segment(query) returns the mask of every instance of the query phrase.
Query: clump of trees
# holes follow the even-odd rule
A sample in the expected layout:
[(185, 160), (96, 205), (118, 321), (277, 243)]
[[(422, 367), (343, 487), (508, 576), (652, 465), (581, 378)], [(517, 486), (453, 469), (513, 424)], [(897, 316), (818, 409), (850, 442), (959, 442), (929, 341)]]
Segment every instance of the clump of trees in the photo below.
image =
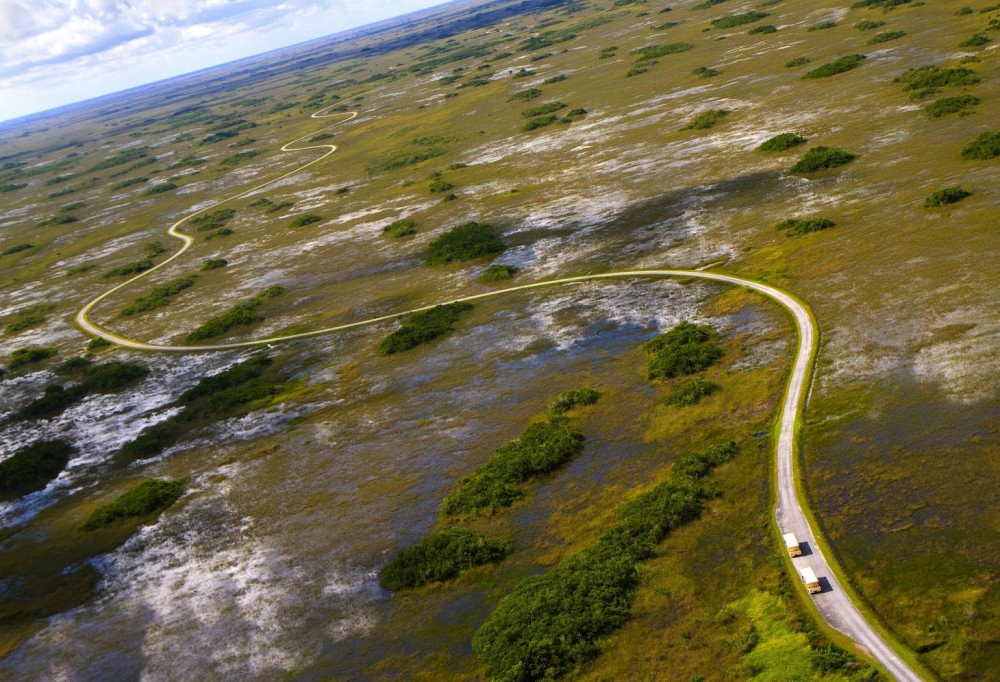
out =
[(297, 228), (325, 220), (322, 216), (312, 213), (305, 213), (294, 218), (288, 225), (292, 228)]
[(127, 519), (145, 517), (165, 509), (178, 500), (184, 492), (183, 481), (153, 479), (144, 481), (130, 489), (110, 503), (100, 506), (92, 512), (80, 529), (86, 531), (94, 531), (114, 524)]
[(22, 243), (14, 245), (5, 248), (2, 252), (3, 256), (15, 254), (33, 248), (33, 245), (29, 243)]
[(993, 40), (984, 33), (977, 33), (958, 43), (958, 47), (961, 49), (967, 49), (980, 47), (989, 43)]
[(831, 29), (837, 26), (836, 22), (828, 20), (812, 25), (807, 28), (807, 32), (811, 32)]
[(777, 27), (773, 25), (762, 25), (749, 30), (748, 34), (752, 35), (765, 34), (769, 34), (777, 32)]
[(709, 110), (700, 114), (687, 124), (683, 129), (688, 130), (697, 130), (710, 128), (722, 121), (729, 112), (726, 110), (718, 109), (720, 110)]
[(642, 349), (650, 357), (647, 374), (649, 380), (667, 379), (696, 373), (709, 367), (723, 355), (723, 349), (713, 342), (714, 331), (683, 320), (675, 327), (643, 344)]
[(941, 67), (928, 65), (912, 68), (894, 79), (893, 82), (901, 85), (902, 89), (907, 92), (912, 100), (920, 100), (938, 92), (945, 87), (961, 87), (974, 85), (980, 82), (979, 76), (972, 70), (966, 67)]
[(808, 150), (804, 156), (791, 168), (791, 173), (809, 173), (840, 166), (848, 163), (856, 159), (857, 155), (846, 151), (824, 146), (818, 146)]
[(811, 59), (805, 56), (801, 56), (788, 61), (784, 65), (785, 68), (792, 68), (804, 65), (810, 63)]
[(273, 286), (261, 292), (251, 300), (237, 305), (222, 315), (211, 318), (189, 334), (184, 339), (186, 343), (192, 343), (224, 335), (237, 326), (249, 325), (265, 320), (264, 316), (258, 310), (265, 302), (284, 293), (284, 289), (279, 286)]
[(223, 209), (219, 209), (207, 214), (194, 217), (190, 221), (192, 225), (195, 225), (198, 232), (202, 232), (214, 230), (222, 227), (232, 218), (236, 215), (236, 210), (228, 207)]
[(171, 300), (185, 290), (193, 286), (197, 279), (197, 275), (189, 275), (171, 281), (161, 286), (154, 288), (150, 293), (138, 298), (121, 311), (120, 316), (129, 316), (167, 306)]
[(731, 15), (710, 21), (712, 28), (719, 29), (724, 29), (757, 22), (771, 15), (767, 13), (754, 10), (749, 12)]
[(965, 145), (961, 152), (961, 158), (968, 160), (988, 160), (1000, 156), (1000, 131), (988, 131), (981, 134)]
[(522, 116), (526, 118), (533, 118), (544, 115), (553, 113), (567, 107), (566, 104), (557, 101), (541, 104), (530, 108), (522, 112)]
[(392, 222), (385, 226), (382, 231), (385, 236), (395, 238), (399, 238), (417, 233), (417, 222), (410, 218), (404, 218)]
[(770, 138), (757, 147), (758, 151), (769, 153), (781, 152), (804, 143), (809, 140), (794, 133), (783, 133)]
[(228, 265), (228, 261), (224, 258), (212, 258), (204, 261), (201, 268), (202, 271), (208, 271), (224, 267)]
[(721, 385), (715, 382), (703, 379), (693, 379), (684, 382), (673, 390), (664, 400), (664, 404), (672, 406), (690, 406), (698, 403), (704, 398), (714, 394), (721, 390)]
[(34, 364), (50, 358), (56, 355), (56, 351), (54, 347), (39, 346), (38, 347), (20, 348), (13, 351), (8, 362), (8, 368), (12, 370), (29, 364)]
[(515, 276), (519, 270), (516, 266), (501, 264), (494, 264), (485, 270), (479, 278), (484, 283), (491, 284), (509, 280)]
[(44, 303), (32, 305), (17, 312), (14, 320), (7, 325), (3, 331), (7, 334), (14, 334), (24, 330), (41, 324), (46, 321), (46, 314), (56, 307), (54, 303)]
[(548, 407), (548, 415), (555, 417), (562, 416), (576, 407), (595, 404), (601, 396), (600, 392), (594, 389), (587, 387), (582, 388), (573, 389), (562, 392), (556, 398)]
[(379, 353), (384, 356), (408, 350), (444, 335), (454, 329), (454, 325), (462, 314), (472, 309), (471, 303), (457, 302), (435, 307), (425, 311), (416, 313), (407, 318), (401, 327), (383, 339), (378, 346)]
[(51, 441), (37, 441), (17, 451), (12, 455), (0, 462), (0, 499), (9, 500), (43, 489), (52, 480), (58, 476), (66, 466), (71, 458), (78, 450), (63, 439)]
[(804, 79), (813, 79), (829, 77), (857, 68), (867, 57), (861, 54), (854, 54), (845, 56), (809, 71), (801, 77)]
[(145, 196), (154, 195), (167, 192), (178, 188), (179, 185), (171, 181), (167, 181), (151, 187), (142, 194)]
[(868, 44), (874, 45), (883, 43), (898, 39), (907, 35), (905, 31), (888, 31), (877, 34), (871, 39), (868, 42)]
[(543, 91), (538, 88), (530, 88), (513, 94), (508, 100), (508, 102), (519, 101), (528, 101), (536, 98), (542, 95)]
[(951, 114), (957, 114), (960, 116), (966, 116), (973, 113), (970, 109), (981, 102), (979, 98), (972, 95), (960, 95), (940, 98), (925, 107), (925, 112), (929, 118), (939, 118)]
[(405, 550), (392, 559), (380, 572), (379, 579), (382, 587), (393, 591), (420, 586), (432, 582), (447, 580), (456, 576), (463, 570), (488, 563), (498, 563), (513, 551), (513, 542), (489, 537), (471, 529), (453, 528), (445, 529), (426, 538), (417, 545)]
[(820, 217), (815, 218), (789, 218), (776, 223), (775, 228), (778, 230), (787, 230), (791, 234), (805, 234), (822, 230), (835, 226), (834, 221)]
[(434, 266), (499, 254), (507, 248), (492, 225), (470, 221), (457, 226), (433, 240), (429, 245), (425, 263)]
[(141, 273), (154, 267), (154, 263), (151, 259), (147, 258), (140, 261), (130, 263), (114, 268), (103, 275), (104, 278), (108, 279), (116, 277), (123, 277)]
[(973, 194), (959, 186), (953, 186), (940, 189), (936, 191), (926, 198), (923, 204), (923, 208), (935, 208), (956, 203)]
[(148, 376), (149, 372), (148, 368), (137, 363), (113, 362), (102, 364), (95, 364), (83, 358), (73, 358), (60, 365), (57, 372), (77, 378), (81, 381), (67, 388), (58, 384), (47, 385), (44, 394), (20, 408), (14, 415), (19, 419), (48, 419), (56, 416), (92, 393), (110, 393), (122, 390), (134, 385)]

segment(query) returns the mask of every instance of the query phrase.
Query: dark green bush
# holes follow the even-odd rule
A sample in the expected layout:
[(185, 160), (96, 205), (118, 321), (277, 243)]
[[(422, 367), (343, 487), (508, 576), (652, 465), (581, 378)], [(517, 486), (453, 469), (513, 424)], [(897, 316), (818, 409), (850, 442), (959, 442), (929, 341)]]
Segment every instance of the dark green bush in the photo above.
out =
[(12, 455), (0, 462), (0, 499), (13, 499), (42, 489), (64, 469), (72, 455), (76, 454), (77, 449), (62, 439), (51, 441), (37, 441), (17, 451)]
[(120, 313), (121, 316), (128, 316), (163, 307), (169, 304), (171, 299), (192, 286), (197, 279), (197, 275), (190, 275), (170, 281), (164, 285), (155, 288), (149, 293), (135, 300)]
[(519, 268), (510, 265), (496, 264), (486, 269), (480, 277), (481, 282), (489, 284), (509, 280), (519, 271)]
[(143, 194), (147, 196), (162, 193), (176, 189), (179, 185), (171, 181), (168, 181), (163, 183), (155, 185), (146, 190)]
[(462, 481), (459, 486), (445, 497), (441, 511), (445, 516), (462, 515), (485, 511), (493, 512), (497, 509), (510, 506), (525, 494), (521, 484), (536, 476), (554, 470), (581, 452), (583, 447), (583, 435), (570, 428), (564, 418), (553, 418), (548, 421), (532, 424), (516, 439), (498, 448), (488, 462), (474, 472), (472, 476)]
[(216, 238), (228, 236), (234, 233), (234, 231), (227, 227), (222, 228), (214, 230), (210, 232), (205, 236), (205, 240), (208, 241), (216, 239)]
[(854, 28), (861, 31), (873, 30), (885, 25), (884, 21), (863, 20), (855, 25)]
[(526, 118), (533, 118), (558, 111), (567, 107), (567, 105), (561, 102), (551, 102), (549, 103), (541, 104), (523, 111), (522, 116)]
[(600, 391), (590, 388), (580, 388), (565, 391), (559, 394), (555, 400), (549, 405), (548, 410), (549, 415), (554, 416), (562, 416), (575, 407), (591, 405), (597, 402), (601, 395)]
[(957, 114), (961, 116), (970, 115), (972, 112), (968, 109), (982, 102), (979, 98), (971, 95), (962, 95), (958, 96), (944, 97), (931, 103), (925, 108), (925, 112), (929, 118), (937, 118), (951, 114)]
[(289, 225), (292, 228), (297, 228), (323, 221), (324, 217), (311, 213), (305, 213), (294, 218)]
[(987, 160), (995, 158), (1000, 155), (1000, 131), (993, 132), (984, 132), (965, 145), (961, 152), (961, 158), (968, 160)]
[(993, 41), (988, 36), (982, 33), (977, 33), (957, 44), (960, 49), (966, 49), (980, 47)]
[(722, 17), (711, 21), (710, 23), (713, 28), (720, 29), (732, 28), (738, 26), (756, 22), (770, 16), (768, 13), (757, 11), (749, 11), (749, 12)]
[(54, 384), (45, 387), (43, 395), (33, 400), (21, 408), (15, 414), (15, 418), (25, 420), (48, 419), (58, 415), (87, 396), (87, 390), (81, 385), (75, 385), (68, 388)]
[(57, 306), (53, 303), (44, 303), (30, 306), (17, 312), (15, 319), (6, 326), (4, 331), (8, 334), (13, 334), (46, 322), (46, 314)]
[(791, 173), (808, 173), (841, 166), (857, 158), (853, 153), (824, 146), (819, 146), (808, 150), (804, 156), (791, 168)]
[(643, 344), (642, 348), (650, 357), (647, 374), (650, 381), (688, 375), (701, 371), (711, 365), (723, 355), (723, 349), (712, 342), (711, 330), (683, 321), (669, 331)]
[(471, 304), (460, 302), (437, 306), (425, 311), (416, 313), (407, 318), (401, 327), (383, 339), (380, 343), (378, 348), (381, 355), (389, 355), (408, 350), (439, 337), (454, 329), (454, 325), (463, 313), (473, 309)]
[(454, 185), (446, 181), (439, 177), (432, 177), (429, 183), (429, 191), (432, 193), (444, 193), (454, 188)]
[(703, 78), (708, 78), (716, 76), (721, 72), (716, 69), (702, 66), (695, 69), (691, 71), (693, 75), (699, 75)]
[(630, 53), (637, 56), (637, 62), (650, 61), (668, 55), (687, 51), (693, 48), (692, 44), (681, 42), (677, 42), (665, 45), (649, 45), (634, 50)]
[(235, 209), (229, 208), (218, 209), (208, 214), (197, 216), (190, 220), (191, 224), (196, 226), (198, 232), (213, 230), (221, 227), (236, 214)]
[(201, 268), (199, 268), (203, 271), (207, 271), (216, 269), (224, 267), (228, 265), (228, 261), (223, 258), (213, 258), (205, 260)]
[(14, 254), (33, 248), (33, 245), (29, 243), (21, 243), (8, 247), (3, 250), (2, 255), (10, 255)]
[(822, 30), (826, 30), (831, 29), (837, 26), (836, 21), (825, 21), (809, 26), (807, 29), (808, 32), (812, 32)]
[(781, 230), (787, 230), (795, 234), (805, 234), (822, 230), (835, 226), (834, 221), (824, 218), (812, 218), (806, 219), (794, 218), (790, 218), (781, 221), (775, 225), (776, 229)]
[(942, 87), (958, 87), (974, 85), (980, 82), (978, 75), (972, 70), (965, 67), (945, 68), (934, 66), (922, 66), (913, 68), (895, 78), (893, 82), (901, 84), (903, 90), (909, 93), (912, 100), (920, 99), (939, 92)]
[(700, 379), (693, 379), (684, 382), (676, 388), (665, 398), (664, 403), (667, 405), (678, 406), (690, 406), (698, 403), (703, 398), (711, 395), (721, 390), (721, 385), (711, 381)]
[(758, 151), (769, 153), (785, 151), (808, 141), (808, 139), (793, 133), (782, 133), (767, 140), (757, 147)]
[(712, 127), (721, 121), (729, 112), (725, 110), (709, 110), (700, 114), (687, 124), (683, 129), (688, 130), (693, 130), (706, 129)]
[(880, 8), (885, 12), (889, 11), (903, 4), (908, 4), (912, 0), (860, 0), (851, 5), (851, 9)]
[(529, 132), (544, 127), (548, 126), (557, 121), (559, 117), (555, 115), (546, 115), (531, 120), (522, 126), (521, 131), (524, 132)]
[(868, 44), (874, 45), (898, 39), (905, 36), (907, 32), (901, 31), (887, 31), (875, 35), (872, 39), (868, 41)]
[(770, 34), (775, 32), (779, 29), (773, 25), (762, 25), (749, 30), (748, 34), (752, 35), (765, 34)]
[(803, 56), (796, 58), (789, 61), (784, 64), (785, 68), (792, 68), (810, 63), (810, 58)]
[(148, 182), (149, 178), (145, 176), (141, 176), (133, 178), (127, 179), (112, 185), (111, 190), (118, 190), (139, 184), (143, 184)]
[(394, 221), (383, 228), (383, 234), (393, 238), (399, 238), (417, 233), (417, 224), (415, 220), (409, 218), (405, 218)]
[(430, 582), (441, 581), (452, 578), (465, 569), (489, 563), (499, 562), (513, 551), (513, 542), (492, 538), (470, 529), (448, 528), (426, 538), (419, 544), (400, 553), (381, 570), (379, 578), (382, 587), (393, 591), (420, 586)]
[(96, 352), (105, 348), (112, 346), (112, 343), (106, 339), (99, 337), (90, 339), (87, 344), (87, 350), (90, 352)]
[(33, 347), (31, 348), (23, 348), (14, 350), (11, 355), (8, 364), (8, 369), (14, 369), (25, 365), (37, 363), (55, 356), (56, 352), (55, 348), (49, 347)]
[(151, 259), (147, 258), (140, 261), (130, 263), (111, 270), (102, 276), (107, 279), (117, 277), (123, 277), (140, 273), (152, 268), (155, 265)]
[(924, 200), (923, 208), (933, 208), (956, 203), (967, 197), (972, 195), (972, 193), (958, 186), (944, 188), (936, 191)]
[(817, 649), (810, 650), (810, 661), (815, 668), (824, 673), (829, 673), (843, 668), (846, 664), (855, 659), (849, 653), (831, 643)]
[(543, 84), (547, 85), (556, 83), (561, 82), (568, 79), (568, 76), (560, 73), (550, 77), (544, 80)]
[(835, 75), (851, 70), (860, 66), (867, 56), (859, 54), (855, 54), (842, 57), (832, 62), (823, 65), (806, 73), (801, 77), (804, 79), (813, 79), (829, 77)]
[(473, 259), (500, 253), (506, 248), (494, 228), (488, 224), (483, 224), (473, 221), (457, 226), (433, 240), (429, 245), (426, 260), (427, 265), (442, 265), (457, 261)]
[(518, 92), (511, 96), (508, 100), (509, 102), (516, 101), (527, 101), (538, 97), (543, 94), (542, 90), (535, 88), (531, 88)]
[(445, 149), (438, 147), (422, 147), (415, 150), (404, 150), (398, 151), (374, 161), (367, 166), (367, 173), (374, 174), (405, 168), (445, 154)]
[(149, 369), (143, 365), (135, 363), (119, 362), (110, 362), (102, 364), (92, 364), (82, 369), (83, 387), (89, 392), (103, 393), (118, 391), (133, 385), (149, 375)]
[(283, 294), (284, 290), (280, 287), (270, 287), (249, 301), (236, 305), (224, 314), (211, 318), (185, 337), (185, 342), (189, 344), (223, 335), (227, 333), (235, 327), (257, 323), (266, 319), (257, 310), (262, 304), (271, 298)]
[(230, 167), (238, 165), (247, 161), (255, 157), (261, 153), (259, 150), (250, 149), (235, 154), (221, 161), (219, 165), (223, 167)]
[(238, 131), (219, 131), (207, 136), (200, 141), (198, 145), (202, 146), (219, 142), (238, 136)]
[(142, 148), (132, 148), (118, 153), (99, 162), (90, 168), (89, 172), (101, 170), (125, 164), (147, 156), (148, 152)]
[(144, 481), (126, 492), (112, 502), (101, 506), (94, 510), (82, 526), (80, 530), (91, 531), (105, 527), (126, 519), (144, 517), (167, 508), (179, 499), (185, 490), (182, 481), (153, 479)]

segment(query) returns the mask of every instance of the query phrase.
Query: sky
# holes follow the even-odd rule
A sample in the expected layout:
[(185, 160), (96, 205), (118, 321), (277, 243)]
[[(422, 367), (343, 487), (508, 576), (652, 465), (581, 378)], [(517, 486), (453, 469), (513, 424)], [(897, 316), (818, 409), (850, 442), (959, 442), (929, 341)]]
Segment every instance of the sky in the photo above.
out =
[(444, 0), (0, 0), (0, 122), (273, 50), (442, 3)]

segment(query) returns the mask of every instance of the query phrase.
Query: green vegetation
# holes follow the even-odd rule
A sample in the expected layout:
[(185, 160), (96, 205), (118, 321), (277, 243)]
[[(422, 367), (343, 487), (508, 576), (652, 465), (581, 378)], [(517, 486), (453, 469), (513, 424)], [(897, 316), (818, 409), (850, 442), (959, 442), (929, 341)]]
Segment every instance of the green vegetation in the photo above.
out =
[(495, 230), (491, 225), (471, 221), (457, 226), (433, 240), (429, 245), (425, 263), (432, 266), (443, 265), (457, 261), (468, 260), (501, 253), (506, 247)]
[(94, 531), (127, 519), (145, 517), (165, 509), (178, 500), (184, 492), (184, 483), (177, 480), (150, 479), (145, 481), (130, 489), (112, 502), (101, 506), (94, 510), (80, 528), (84, 531)]
[(824, 146), (820, 146), (809, 149), (806, 153), (791, 169), (791, 173), (810, 173), (843, 165), (857, 158), (855, 154), (846, 151)]
[(198, 232), (203, 232), (217, 229), (223, 227), (227, 221), (233, 217), (236, 213), (235, 209), (229, 208), (215, 210), (211, 213), (194, 217), (190, 219), (190, 223), (195, 226)]
[(664, 400), (664, 404), (674, 406), (690, 406), (698, 403), (702, 399), (715, 393), (721, 390), (721, 385), (712, 381), (701, 379), (693, 379), (684, 382), (673, 390)]
[(8, 369), (12, 370), (23, 366), (40, 362), (50, 358), (56, 355), (56, 348), (42, 346), (38, 347), (22, 348), (14, 350), (11, 354), (8, 364)]
[(432, 582), (447, 580), (456, 576), (460, 571), (483, 564), (499, 562), (513, 551), (513, 542), (492, 538), (470, 529), (448, 528), (426, 538), (417, 545), (401, 552), (381, 570), (379, 578), (382, 587), (393, 591), (420, 586)]
[(292, 228), (297, 228), (323, 221), (323, 217), (313, 213), (305, 213), (294, 218), (289, 225)]
[(960, 116), (965, 116), (974, 113), (969, 109), (982, 101), (977, 97), (970, 95), (961, 95), (940, 98), (925, 107), (925, 112), (929, 118), (937, 118), (952, 114), (957, 114)]
[(556, 398), (548, 407), (548, 413), (550, 417), (556, 417), (564, 415), (575, 407), (595, 404), (602, 394), (598, 391), (588, 387), (573, 389), (562, 392)]
[(533, 118), (558, 111), (567, 107), (567, 105), (561, 102), (549, 102), (532, 107), (522, 112), (522, 116), (526, 118)]
[(989, 131), (981, 134), (965, 145), (961, 152), (961, 158), (968, 160), (988, 160), (1000, 156), (1000, 131)]
[(498, 509), (510, 506), (525, 494), (522, 484), (534, 477), (555, 470), (583, 450), (583, 436), (569, 427), (565, 418), (553, 418), (547, 421), (532, 424), (516, 439), (498, 448), (486, 464), (476, 470), (472, 476), (461, 481), (458, 487), (446, 496), (440, 512), (446, 516), (464, 515), (484, 511), (493, 512)]
[(546, 115), (531, 120), (520, 128), (522, 132), (528, 132), (551, 125), (560, 119), (555, 115)]
[(708, 78), (713, 77), (719, 75), (720, 71), (716, 69), (708, 67), (702, 66), (695, 69), (691, 71), (693, 75), (700, 75), (701, 78)]
[(692, 9), (709, 9), (714, 6), (722, 3), (728, 0), (705, 0), (702, 2), (694, 5)]
[(192, 286), (197, 279), (197, 275), (189, 275), (171, 281), (164, 285), (154, 288), (150, 293), (138, 298), (121, 312), (119, 316), (128, 316), (167, 306), (171, 299)]
[(154, 257), (166, 252), (168, 250), (158, 241), (152, 241), (154, 242), (149, 242), (144, 245), (144, 248), (148, 256)]
[(231, 229), (227, 227), (215, 230), (208, 233), (205, 237), (206, 241), (212, 240), (220, 237), (229, 236), (235, 232)]
[(941, 88), (969, 86), (979, 83), (980, 79), (974, 71), (965, 67), (945, 68), (934, 66), (923, 66), (912, 68), (895, 78), (893, 82), (901, 84), (903, 90), (909, 93), (911, 99), (917, 100), (939, 92)]
[(223, 258), (212, 258), (204, 261), (200, 269), (203, 271), (208, 271), (224, 267), (228, 265), (228, 261)]
[(713, 334), (712, 330), (683, 321), (672, 329), (644, 343), (642, 349), (650, 357), (647, 374), (649, 380), (665, 379), (694, 374), (707, 368), (722, 356), (724, 350), (712, 341)]
[(52, 384), (45, 387), (43, 395), (33, 400), (15, 412), (15, 418), (23, 420), (48, 419), (58, 415), (87, 396), (87, 390), (81, 385), (75, 385), (68, 388), (57, 384)]
[(602, 49), (599, 54), (599, 59), (606, 59), (614, 57), (619, 50), (618, 46), (609, 46)]
[(250, 150), (241, 151), (222, 160), (219, 164), (222, 167), (230, 167), (238, 165), (247, 161), (257, 156), (261, 153), (259, 150), (250, 149)]
[(960, 49), (967, 49), (980, 47), (993, 41), (988, 36), (982, 33), (977, 33), (957, 44)]
[(777, 27), (773, 25), (760, 25), (749, 30), (748, 33), (750, 35), (769, 34), (774, 33), (778, 31)]
[(399, 238), (417, 233), (417, 222), (409, 218), (404, 218), (392, 222), (384, 227), (382, 231), (385, 236), (395, 238)]
[(682, 42), (676, 42), (671, 44), (661, 45), (648, 45), (634, 50), (630, 53), (637, 56), (637, 64), (643, 62), (649, 62), (664, 56), (684, 52), (692, 49), (693, 45)]
[(863, 20), (856, 24), (855, 24), (854, 28), (860, 31), (874, 30), (881, 27), (885, 25), (884, 21)]
[(832, 62), (828, 63), (809, 71), (801, 77), (804, 79), (813, 79), (829, 77), (851, 70), (860, 66), (867, 56), (859, 54), (855, 54), (842, 57)]
[(27, 186), (27, 183), (16, 184), (12, 183), (7, 183), (0, 186), (0, 193), (5, 193), (19, 190)]
[(323, 141), (334, 138), (336, 134), (328, 133), (319, 133), (321, 134), (314, 135), (308, 138), (308, 142), (318, 142)]
[(826, 30), (831, 29), (837, 26), (836, 21), (825, 21), (812, 25), (807, 28), (807, 32), (812, 32), (822, 30)]
[(142, 194), (145, 196), (154, 195), (167, 192), (176, 189), (179, 185), (171, 181), (169, 181), (155, 185), (151, 187)]
[(868, 41), (868, 44), (874, 45), (898, 39), (907, 35), (905, 31), (888, 31), (886, 32), (878, 33), (873, 38)]
[(101, 337), (97, 337), (90, 339), (87, 344), (87, 350), (90, 352), (96, 352), (112, 346), (111, 342)]
[(490, 284), (510, 280), (519, 272), (519, 268), (511, 265), (495, 264), (487, 268), (479, 278), (483, 283)]
[(82, 382), (66, 388), (56, 383), (45, 387), (44, 394), (19, 409), (14, 416), (19, 419), (48, 419), (56, 416), (92, 393), (110, 393), (122, 390), (135, 384), (148, 376), (149, 370), (145, 366), (134, 363), (114, 362), (96, 365), (83, 358), (73, 358), (59, 367), (60, 373), (80, 375)]
[(808, 141), (808, 139), (793, 133), (782, 133), (767, 140), (757, 147), (758, 151), (769, 153), (780, 152), (785, 151)]
[(710, 23), (713, 28), (720, 29), (732, 28), (738, 26), (756, 22), (771, 15), (767, 13), (754, 10), (749, 12), (722, 17), (711, 21)]
[(109, 271), (102, 276), (106, 279), (117, 277), (122, 277), (142, 273), (154, 267), (154, 263), (151, 259), (147, 258), (142, 260), (120, 266)]
[(33, 245), (29, 243), (21, 243), (5, 248), (0, 255), (10, 255), (14, 254), (33, 248)]
[(810, 218), (806, 219), (794, 218), (789, 218), (776, 223), (775, 228), (778, 230), (787, 230), (791, 234), (805, 234), (822, 230), (835, 226), (834, 221), (824, 218)]
[(522, 68), (513, 74), (512, 79), (515, 80), (526, 78), (536, 75), (537, 72), (528, 69)]
[(371, 175), (409, 167), (445, 154), (445, 150), (440, 147), (426, 147), (418, 149), (398, 151), (376, 160), (367, 166), (367, 172)]
[(542, 83), (545, 85), (548, 85), (558, 83), (567, 80), (568, 76), (564, 74), (560, 73), (545, 79)]
[(121, 165), (132, 162), (147, 156), (148, 152), (144, 149), (140, 148), (133, 148), (118, 153), (99, 162), (90, 168), (89, 172), (93, 172)]
[(76, 449), (64, 440), (37, 441), (17, 451), (12, 455), (0, 462), (0, 499), (10, 500), (42, 489), (64, 469), (72, 455), (76, 454)]
[(384, 356), (408, 350), (439, 337), (454, 329), (454, 324), (460, 318), (462, 314), (472, 309), (472, 304), (458, 302), (444, 305), (440, 305), (425, 311), (416, 313), (407, 318), (401, 327), (384, 338), (380, 343), (378, 349), (380, 354)]
[(953, 186), (940, 189), (931, 194), (923, 203), (923, 208), (935, 208), (956, 203), (973, 194), (959, 186)]
[(429, 181), (429, 191), (432, 193), (444, 193), (454, 188), (453, 184), (444, 180), (440, 172), (437, 173), (432, 175)]
[(133, 178), (127, 179), (114, 184), (111, 187), (112, 190), (118, 190), (127, 188), (131, 186), (148, 182), (149, 178), (145, 176), (140, 176)]
[(912, 0), (860, 0), (851, 5), (851, 9), (880, 8), (885, 12), (890, 11), (903, 4), (908, 4)]
[(211, 318), (185, 337), (185, 343), (192, 343), (224, 335), (237, 326), (249, 325), (265, 320), (264, 316), (258, 312), (258, 308), (267, 301), (284, 293), (284, 289), (279, 286), (273, 286), (261, 292), (251, 300), (237, 305), (224, 314)]
[(53, 303), (44, 303), (30, 306), (19, 311), (15, 315), (15, 319), (6, 326), (4, 330), (6, 334), (13, 334), (46, 322), (46, 314), (57, 306)]
[(240, 134), (236, 131), (219, 131), (207, 136), (200, 141), (198, 145), (203, 146), (213, 144), (236, 137)]
[(717, 466), (732, 459), (737, 451), (736, 443), (730, 442), (709, 447), (705, 452), (684, 457), (675, 463), (670, 479), (627, 503), (621, 509), (621, 522), (593, 544), (545, 573), (523, 579), (495, 608), (473, 638), (473, 648), (485, 664), (487, 674), (498, 682), (557, 678), (597, 655), (601, 638), (623, 626), (631, 616), (631, 606), (640, 578), (639, 562), (654, 555), (658, 543), (670, 532), (698, 518), (704, 501), (716, 495), (715, 487), (699, 482)]
[(542, 95), (543, 91), (537, 88), (531, 88), (518, 92), (508, 98), (508, 102), (519, 101), (528, 101), (536, 98)]
[(811, 59), (804, 56), (800, 56), (785, 63), (784, 66), (786, 68), (792, 68), (810, 63)]
[(683, 129), (688, 130), (695, 130), (706, 129), (712, 127), (721, 121), (729, 112), (725, 110), (709, 110), (700, 114), (687, 124)]
[(669, 29), (674, 27), (680, 24), (680, 22), (674, 21), (670, 21), (652, 27), (652, 31), (660, 31)]

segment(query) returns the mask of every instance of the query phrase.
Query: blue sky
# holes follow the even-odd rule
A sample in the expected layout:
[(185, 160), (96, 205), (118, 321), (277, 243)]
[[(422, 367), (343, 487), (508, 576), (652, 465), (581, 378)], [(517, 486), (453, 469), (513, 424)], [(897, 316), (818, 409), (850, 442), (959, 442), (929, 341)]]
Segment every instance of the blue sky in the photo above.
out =
[(438, 4), (444, 0), (0, 0), (0, 121), (53, 108), (316, 38)]

